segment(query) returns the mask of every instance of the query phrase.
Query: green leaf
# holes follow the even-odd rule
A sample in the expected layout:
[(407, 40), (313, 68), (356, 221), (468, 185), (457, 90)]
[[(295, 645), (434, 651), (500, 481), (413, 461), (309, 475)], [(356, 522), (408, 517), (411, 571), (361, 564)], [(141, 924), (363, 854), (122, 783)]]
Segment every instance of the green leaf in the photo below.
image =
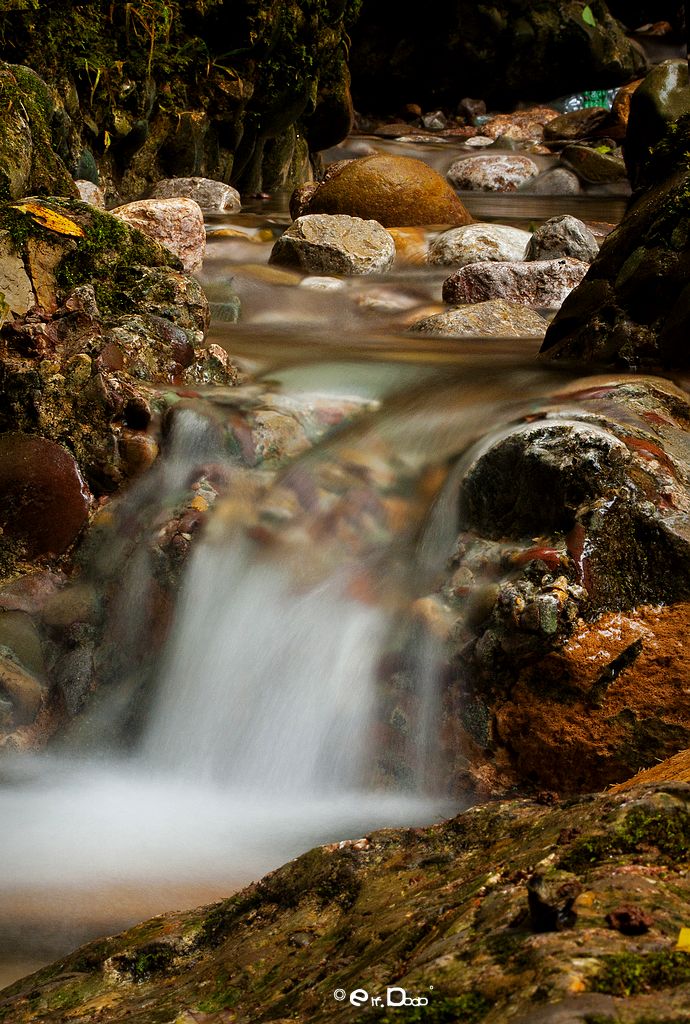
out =
[(582, 12), (582, 19), (584, 23), (592, 27), (596, 27), (596, 20), (589, 5), (586, 5)]

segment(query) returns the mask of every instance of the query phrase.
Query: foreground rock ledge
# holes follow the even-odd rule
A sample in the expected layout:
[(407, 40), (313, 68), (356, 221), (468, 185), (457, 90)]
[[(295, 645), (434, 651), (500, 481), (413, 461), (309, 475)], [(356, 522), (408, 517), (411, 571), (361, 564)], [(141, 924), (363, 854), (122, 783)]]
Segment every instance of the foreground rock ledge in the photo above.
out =
[[(558, 806), (523, 800), (482, 805), (430, 829), (383, 830), (361, 840), (314, 849), (226, 901), (185, 913), (163, 915), (118, 936), (91, 943), (65, 959), (6, 989), (0, 999), (0, 1021), (9, 1022), (169, 1024), (266, 1021), (348, 1022), (409, 1020), (495, 1024), (509, 1019), (517, 1024), (687, 1020), (690, 1001), (690, 955), (675, 948), (680, 927), (686, 925), (690, 884), (685, 863), (690, 842), (690, 785), (662, 783), (617, 795), (589, 796)], [(429, 998), (426, 1008), (401, 1010), (352, 1005), (347, 997), (355, 988), (385, 999), (387, 986), (405, 989), (410, 998)], [(333, 998), (339, 988), (347, 994), (343, 1001)]]

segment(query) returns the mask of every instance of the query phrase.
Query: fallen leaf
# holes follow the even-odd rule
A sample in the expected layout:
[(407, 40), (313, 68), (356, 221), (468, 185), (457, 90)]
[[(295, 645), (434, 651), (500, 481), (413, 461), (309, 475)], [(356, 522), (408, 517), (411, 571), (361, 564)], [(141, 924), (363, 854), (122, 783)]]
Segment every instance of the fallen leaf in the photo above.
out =
[(44, 228), (59, 234), (75, 237), (85, 237), (85, 233), (82, 227), (68, 218), (38, 203), (29, 202), (20, 204), (15, 204), (13, 208), (28, 214)]

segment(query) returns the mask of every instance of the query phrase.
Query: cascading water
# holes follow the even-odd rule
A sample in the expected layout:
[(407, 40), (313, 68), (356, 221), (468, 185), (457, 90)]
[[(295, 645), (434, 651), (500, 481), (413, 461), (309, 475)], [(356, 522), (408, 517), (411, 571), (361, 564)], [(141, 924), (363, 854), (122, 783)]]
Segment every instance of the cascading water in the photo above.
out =
[(269, 558), (255, 560), (248, 541), (238, 537), (227, 549), (217, 550), (214, 544), (201, 547), (189, 571), (165, 674), (143, 754), (153, 766), (266, 794), (292, 793), (310, 797), (321, 792), (351, 790), (365, 780), (375, 689), (376, 661), (388, 627), (384, 612), (346, 597), (347, 574), (337, 574), (309, 589), (299, 589), (286, 570)]

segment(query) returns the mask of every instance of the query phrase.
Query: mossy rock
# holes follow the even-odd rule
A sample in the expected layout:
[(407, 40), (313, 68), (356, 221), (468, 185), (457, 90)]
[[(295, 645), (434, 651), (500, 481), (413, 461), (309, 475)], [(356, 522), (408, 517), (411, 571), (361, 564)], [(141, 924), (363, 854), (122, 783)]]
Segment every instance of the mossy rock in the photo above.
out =
[[(5, 990), (0, 997), (0, 1020), (11, 1024), (86, 1024), (97, 1011), (100, 1024), (164, 1024), (195, 1020), (272, 1021), (293, 1020), (321, 1024), (392, 1024), (399, 1019), (437, 1024), (481, 1024), (510, 1018), (522, 1024), (570, 1019), (624, 1021), (687, 1019), (690, 979), (687, 954), (674, 950), (680, 928), (685, 925), (690, 891), (686, 855), (690, 840), (690, 786), (663, 783), (614, 796), (585, 797), (558, 807), (520, 799), (478, 806), (431, 828), (376, 831), (365, 838), (312, 850), (225, 901), (183, 913), (165, 914), (114, 937), (96, 941)], [(569, 913), (551, 922), (530, 918), (530, 893), (543, 876), (568, 881)], [(621, 905), (632, 907), (646, 929), (632, 938), (610, 924)], [(399, 1009), (386, 1004), (388, 988), (413, 1000), (428, 1000)], [(348, 998), (357, 989), (368, 992), (364, 1003)]]
[(396, 227), (420, 225), (437, 225), (460, 226), (471, 222), (471, 217), (449, 184), (434, 170), (423, 162), (409, 157), (382, 155), (375, 155), (355, 160), (344, 162), (321, 183), (311, 196), (303, 212), (310, 213), (343, 214), (377, 221), (385, 227)]
[(55, 152), (50, 123), (54, 113), (54, 104), (47, 85), (34, 71), (27, 67), (8, 64), (0, 60), (0, 108), (2, 116), (0, 120), (0, 199), (17, 199), (31, 193), (71, 196), (79, 195), (65, 164)]

